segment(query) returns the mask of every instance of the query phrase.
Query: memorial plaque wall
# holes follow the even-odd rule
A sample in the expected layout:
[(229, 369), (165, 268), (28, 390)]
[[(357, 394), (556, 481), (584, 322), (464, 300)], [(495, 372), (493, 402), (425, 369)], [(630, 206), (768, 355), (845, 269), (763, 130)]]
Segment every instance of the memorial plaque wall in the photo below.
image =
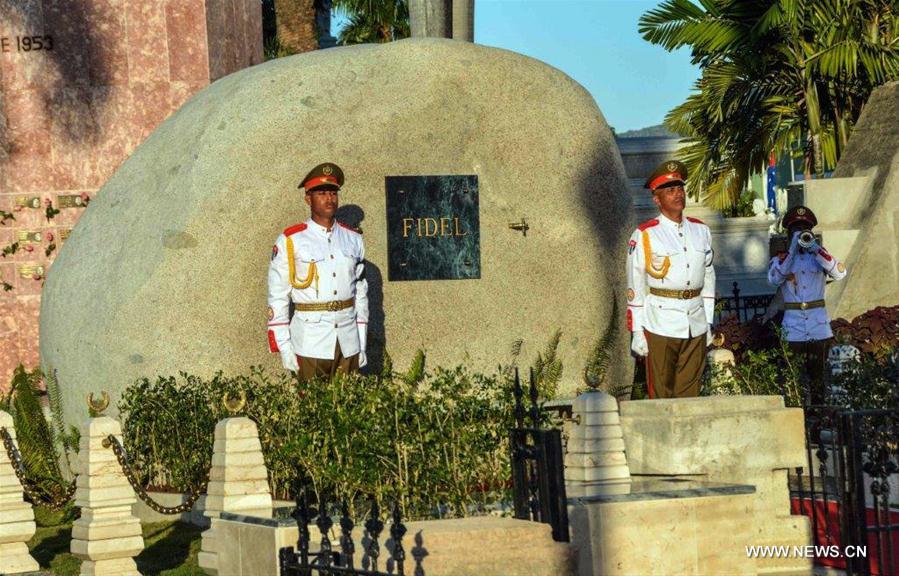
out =
[(262, 25), (260, 0), (0, 0), (0, 250), (0, 391), (8, 386), (13, 368), (20, 362), (31, 368), (38, 365), (38, 315), (42, 282), (53, 259), (94, 193), (156, 126), (192, 95), (216, 79), (262, 61)]
[(388, 239), (388, 277), (389, 281), (408, 280), (480, 279), (480, 242), (478, 188), (477, 176), (406, 176), (386, 178)]

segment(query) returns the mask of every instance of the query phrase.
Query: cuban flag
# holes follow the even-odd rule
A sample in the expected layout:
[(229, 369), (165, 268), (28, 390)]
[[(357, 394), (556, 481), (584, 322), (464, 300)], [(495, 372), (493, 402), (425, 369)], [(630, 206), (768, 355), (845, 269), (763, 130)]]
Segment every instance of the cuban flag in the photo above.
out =
[(776, 185), (776, 170), (775, 153), (772, 151), (769, 157), (769, 165), (767, 169), (767, 204), (769, 209), (775, 214), (777, 213), (776, 202), (776, 193), (775, 189)]

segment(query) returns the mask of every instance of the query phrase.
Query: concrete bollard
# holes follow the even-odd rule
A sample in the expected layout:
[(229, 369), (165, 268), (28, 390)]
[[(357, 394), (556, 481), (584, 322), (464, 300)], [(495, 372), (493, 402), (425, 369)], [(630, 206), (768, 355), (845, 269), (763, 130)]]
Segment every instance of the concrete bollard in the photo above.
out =
[(566, 494), (570, 497), (581, 497), (605, 494), (629, 493), (631, 482), (616, 399), (605, 392), (592, 391), (578, 395), (573, 405), (573, 419), (578, 422), (572, 425), (565, 462)]
[(89, 420), (82, 425), (77, 466), (77, 486), (74, 503), (81, 508), (81, 517), (73, 524), (71, 547), (71, 553), (82, 560), (81, 575), (139, 576), (133, 557), (140, 553), (144, 547), (140, 522), (131, 512), (132, 505), (136, 502), (136, 496), (111, 448), (103, 446), (103, 442), (111, 433), (121, 441), (121, 427), (118, 421), (103, 415)]
[(217, 422), (215, 430), (212, 464), (207, 490), (205, 515), (210, 518), (210, 528), (202, 533), (201, 549), (198, 559), (200, 567), (208, 574), (219, 574), (218, 559), (221, 545), (226, 545), (217, 535), (217, 525), (220, 513), (225, 511), (267, 518), (272, 517), (272, 499), (268, 483), (268, 474), (264, 462), (257, 426), (251, 419), (244, 417), (231, 417)]
[[(4, 446), (0, 445), (0, 574), (14, 574), (39, 570), (39, 565), (29, 553), (26, 543), (34, 534), (36, 530), (33, 511), (31, 505), (24, 501), (23, 488), (16, 475), (11, 461)], [(12, 415), (0, 410), (0, 428), (5, 428), (14, 443), (16, 438)]]

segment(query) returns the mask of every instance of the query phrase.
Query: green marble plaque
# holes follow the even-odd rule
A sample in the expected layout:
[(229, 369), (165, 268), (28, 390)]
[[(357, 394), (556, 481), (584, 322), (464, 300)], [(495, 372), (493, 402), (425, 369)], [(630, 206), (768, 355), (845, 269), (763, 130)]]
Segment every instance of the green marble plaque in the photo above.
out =
[(480, 279), (480, 260), (478, 180), (476, 175), (448, 176), (388, 176), (385, 180), (387, 199), (388, 253), (388, 281), (423, 280)]

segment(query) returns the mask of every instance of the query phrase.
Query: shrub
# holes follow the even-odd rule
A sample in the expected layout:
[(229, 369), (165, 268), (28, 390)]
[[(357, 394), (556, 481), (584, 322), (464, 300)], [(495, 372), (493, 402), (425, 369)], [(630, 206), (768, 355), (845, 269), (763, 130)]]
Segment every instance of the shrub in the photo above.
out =
[(742, 357), (735, 365), (729, 368), (729, 374), (724, 373), (721, 369), (710, 365), (707, 370), (703, 380), (702, 395), (782, 395), (786, 406), (799, 406), (803, 404), (804, 390), (800, 383), (800, 372), (802, 365), (802, 357), (791, 352), (785, 341), (779, 339), (777, 348), (763, 349), (758, 351), (744, 350)]
[(884, 409), (899, 410), (899, 350), (895, 349), (887, 351), (881, 349), (875, 353), (863, 354), (845, 364), (843, 372), (835, 377), (836, 392), (834, 398), (836, 404), (854, 409)]
[(272, 492), (277, 497), (291, 497), (296, 480), (315, 495), (354, 504), (371, 497), (383, 504), (399, 500), (405, 517), (427, 517), (436, 511), (464, 517), (475, 507), (507, 498), (510, 469), (507, 436), (512, 423), (512, 394), (506, 378), (471, 373), (462, 367), (425, 373), (423, 356), (407, 374), (340, 376), (333, 381), (317, 380), (299, 386), (286, 372), (271, 376), (254, 367), (249, 374), (229, 377), (218, 374), (209, 381), (182, 373), (179, 377), (160, 377), (154, 384), (143, 378), (126, 390), (118, 406), (124, 422), (124, 443), (144, 486), (184, 490), (198, 488), (210, 466), (215, 423), (228, 415), (222, 401), (224, 393), (247, 392), (247, 402), (241, 413), (257, 422)]

